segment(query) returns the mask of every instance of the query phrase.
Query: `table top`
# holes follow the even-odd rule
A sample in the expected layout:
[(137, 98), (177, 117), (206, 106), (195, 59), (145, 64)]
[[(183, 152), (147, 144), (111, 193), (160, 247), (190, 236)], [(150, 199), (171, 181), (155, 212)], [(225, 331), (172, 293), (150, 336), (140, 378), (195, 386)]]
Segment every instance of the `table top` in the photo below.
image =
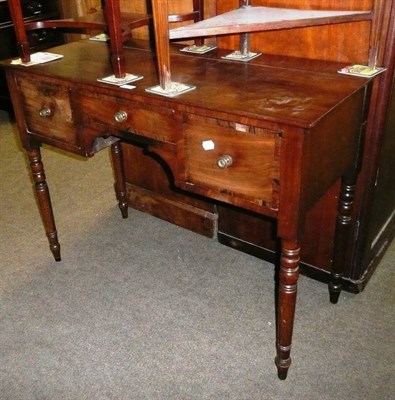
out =
[(150, 102), (180, 110), (192, 111), (196, 108), (204, 110), (210, 115), (210, 110), (234, 115), (238, 118), (243, 117), (290, 125), (307, 129), (313, 127), (320, 119), (367, 83), (367, 78), (347, 76), (336, 72), (343, 64), (264, 55), (248, 63), (220, 59), (223, 50), (218, 50), (202, 55), (180, 53), (179, 47), (172, 47), (171, 53), (172, 81), (195, 85), (196, 89), (173, 98), (167, 98), (148, 93), (144, 89), (159, 84), (154, 53), (137, 42), (131, 47), (125, 48), (126, 72), (145, 76), (132, 84), (137, 88), (130, 90), (97, 82), (97, 78), (107, 76), (112, 73), (109, 61), (109, 50), (105, 43), (84, 40), (53, 48), (51, 52), (64, 55), (62, 59), (45, 64), (26, 67), (25, 66), (11, 65), (9, 61), (1, 61), (2, 65), (8, 68), (17, 68), (29, 73), (38, 74), (42, 77), (65, 79), (75, 83), (95, 85), (96, 89), (136, 101), (143, 101), (149, 97)]

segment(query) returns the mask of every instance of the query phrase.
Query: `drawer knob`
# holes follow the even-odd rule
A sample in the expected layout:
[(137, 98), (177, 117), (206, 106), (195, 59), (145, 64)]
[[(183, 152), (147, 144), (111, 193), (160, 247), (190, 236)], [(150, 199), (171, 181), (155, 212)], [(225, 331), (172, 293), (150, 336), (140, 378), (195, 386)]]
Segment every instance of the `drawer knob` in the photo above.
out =
[(217, 164), (219, 168), (224, 169), (229, 167), (232, 165), (233, 161), (232, 157), (229, 155), (224, 155), (217, 159)]
[(126, 121), (128, 117), (128, 114), (124, 111), (119, 111), (114, 114), (114, 120), (119, 123)]
[(42, 108), (39, 112), (40, 117), (44, 118), (49, 117), (51, 116), (52, 112), (50, 108), (49, 107), (46, 107)]

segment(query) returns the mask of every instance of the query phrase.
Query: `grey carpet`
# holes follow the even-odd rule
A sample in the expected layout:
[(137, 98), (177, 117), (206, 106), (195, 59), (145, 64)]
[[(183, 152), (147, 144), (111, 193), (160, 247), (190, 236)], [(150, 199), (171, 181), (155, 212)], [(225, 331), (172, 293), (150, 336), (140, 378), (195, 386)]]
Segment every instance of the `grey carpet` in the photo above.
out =
[(49, 399), (95, 400), (106, 399), (166, 399), (343, 400), (369, 400), (390, 399), (393, 392), (394, 372), (395, 287), (394, 283), (395, 245), (391, 246), (364, 292), (358, 295), (343, 293), (337, 306), (330, 304), (325, 285), (304, 277), (300, 278), (292, 364), (287, 381), (278, 381), (273, 361), (275, 334), (274, 307), (274, 269), (272, 265), (145, 214), (132, 210), (128, 220), (122, 220), (114, 198), (109, 154), (106, 150), (88, 161), (44, 147), (43, 155), (62, 247), (62, 262), (55, 263), (50, 254), (34, 198), (25, 158), (16, 138), (16, 129), (4, 112), (0, 112), (1, 233), (0, 242), (1, 323), (0, 336), (0, 400)]

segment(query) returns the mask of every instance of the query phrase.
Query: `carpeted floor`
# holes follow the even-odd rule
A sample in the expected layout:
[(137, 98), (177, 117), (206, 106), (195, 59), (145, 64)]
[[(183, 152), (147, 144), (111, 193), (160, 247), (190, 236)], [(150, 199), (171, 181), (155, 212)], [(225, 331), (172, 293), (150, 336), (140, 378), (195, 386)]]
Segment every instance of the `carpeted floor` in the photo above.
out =
[(45, 148), (43, 155), (62, 247), (62, 261), (55, 264), (49, 251), (34, 198), (24, 155), (16, 140), (16, 129), (4, 112), (0, 112), (0, 172), (1, 176), (0, 255), (1, 316), (0, 335), (0, 400), (99, 400), (103, 399), (136, 400), (176, 399), (299, 400), (389, 400), (393, 394), (395, 347), (395, 278), (395, 243), (390, 247), (364, 292), (358, 295), (343, 293), (337, 306), (330, 305), (326, 285), (301, 276), (294, 336), (293, 361), (287, 381), (278, 381), (275, 370), (274, 269), (272, 265), (150, 216), (130, 209), (129, 220), (122, 219), (115, 201), (109, 154), (105, 151), (88, 161)]

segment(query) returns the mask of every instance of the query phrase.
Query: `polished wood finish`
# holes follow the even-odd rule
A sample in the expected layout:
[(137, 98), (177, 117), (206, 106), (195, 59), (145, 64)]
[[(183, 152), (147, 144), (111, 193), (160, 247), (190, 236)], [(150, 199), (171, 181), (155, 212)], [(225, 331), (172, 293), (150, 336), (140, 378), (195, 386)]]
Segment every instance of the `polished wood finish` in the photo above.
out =
[(291, 359), (290, 355), (292, 344), (292, 339), (295, 311), (297, 291), (297, 284), (299, 273), (300, 249), (298, 242), (287, 242), (283, 241), (282, 246), (279, 279), (277, 314), (277, 337), (276, 341), (277, 355), (275, 360), (278, 370), (278, 375), (281, 380), (286, 379), (288, 370), (291, 364)]
[[(277, 365), (279, 377), (285, 379), (290, 363), (290, 355), (296, 300), (301, 238), (307, 213), (326, 191), (342, 176), (354, 177), (368, 93), (368, 80), (337, 74), (339, 64), (327, 65), (323, 69), (313, 62), (294, 63), (270, 58), (247, 65), (220, 60), (221, 53), (207, 56), (186, 56), (172, 49), (171, 58), (174, 76), (181, 82), (201, 82), (196, 90), (175, 98), (165, 98), (145, 92), (158, 80), (154, 54), (144, 49), (135, 48), (125, 49), (125, 63), (144, 77), (134, 90), (99, 83), (96, 78), (107, 75), (111, 69), (107, 61), (110, 52), (105, 44), (87, 41), (70, 44), (53, 50), (65, 56), (57, 62), (26, 68), (5, 63), (22, 144), (27, 150), (34, 165), (33, 172), (40, 198), (39, 203), (51, 248), (57, 260), (61, 256), (53, 249), (58, 246), (51, 205), (41, 162), (36, 152), (42, 142), (70, 152), (91, 156), (105, 144), (112, 145), (116, 181), (115, 186), (120, 207), (125, 218), (125, 177), (121, 168), (123, 164), (118, 139), (136, 144), (157, 155), (166, 164), (175, 185), (184, 190), (251, 211), (277, 220), (277, 235), (281, 242), (281, 254), (278, 293)], [(336, 270), (342, 269), (340, 260)], [(342, 242), (341, 231), (337, 240)], [(79, 72), (84, 65), (84, 75)]]
[[(263, 57), (268, 54), (324, 60), (317, 68), (323, 68), (326, 61), (338, 61), (342, 63), (372, 63), (376, 59), (377, 65), (387, 66), (387, 72), (375, 80), (368, 127), (364, 146), (363, 163), (356, 190), (354, 211), (352, 220), (342, 281), (343, 288), (356, 293), (363, 290), (374, 270), (380, 257), (393, 236), (394, 217), (393, 192), (387, 188), (395, 187), (392, 183), (394, 137), (391, 133), (394, 128), (394, 122), (391, 118), (391, 89), (394, 73), (394, 0), (253, 0), (253, 4), (259, 6), (332, 10), (362, 10), (373, 13), (373, 20), (326, 26), (298, 28), (291, 31), (256, 32), (249, 35), (251, 51), (263, 51)], [(129, 205), (210, 237), (217, 238), (222, 243), (269, 260), (275, 260), (279, 244), (275, 238), (276, 223), (271, 219), (221, 204), (217, 205), (210, 200), (197, 199), (169, 185), (168, 175), (157, 157), (152, 157), (137, 146), (124, 144), (124, 162)], [(301, 273), (327, 283), (330, 279), (332, 264), (338, 196), (340, 182), (336, 182), (312, 208), (307, 214), (304, 235), (301, 242)], [(205, 19), (237, 8), (241, 0), (205, 1)], [(228, 49), (240, 49), (240, 35), (217, 36), (217, 46)], [(133, 1), (121, 0), (121, 6), (127, 12), (147, 13), (145, 1), (137, 0)], [(169, 0), (170, 12), (187, 12), (191, 7), (192, 1)], [(132, 36), (148, 38), (147, 34), (135, 31)], [(85, 4), (87, 11), (94, 0), (85, 0), (80, 4)], [(282, 65), (287, 66), (287, 60)]]
[[(369, 55), (369, 44), (374, 42), (370, 40), (371, 21), (364, 21), (352, 23), (326, 26), (299, 28), (291, 31), (258, 32), (250, 35), (251, 49), (261, 51), (265, 54), (286, 55), (308, 58), (346, 62), (367, 62)], [(337, 182), (308, 213), (302, 247), (303, 273), (327, 282), (331, 265), (339, 185)], [(269, 219), (264, 219), (240, 210), (221, 205), (216, 207), (218, 211), (218, 238), (222, 242), (271, 260), (278, 246), (272, 235), (276, 225)], [(129, 204), (140, 209), (150, 209), (150, 203), (159, 197), (170, 202), (184, 213), (184, 204), (188, 204), (190, 197), (186, 195), (182, 197), (177, 192), (176, 203), (173, 198), (174, 192), (168, 191), (167, 179), (159, 164), (148, 155), (144, 155), (137, 146), (127, 145), (128, 150), (125, 154), (126, 171), (132, 168), (128, 167), (129, 156), (134, 162), (138, 154), (139, 163), (127, 175), (127, 182), (130, 183)], [(307, 9), (344, 10), (355, 10), (374, 11), (375, 26), (381, 28), (382, 24), (376, 11), (377, 5), (388, 9), (383, 1), (363, 0), (321, 0), (254, 0), (253, 5)], [(206, 18), (237, 8), (240, 2), (236, 0), (205, 1)], [(217, 45), (222, 48), (239, 49), (239, 35), (217, 36)], [(172, 216), (174, 222), (195, 231), (202, 232), (200, 224), (195, 224), (193, 219), (189, 222), (174, 210)], [(134, 188), (149, 186), (151, 198), (148, 193), (145, 201), (146, 207), (141, 203), (136, 204), (135, 199), (138, 194), (134, 192)], [(184, 11), (190, 4), (186, 1), (169, 0), (169, 9)], [(128, 5), (132, 11), (147, 11), (143, 7), (143, 1), (137, 0)], [(207, 201), (200, 206), (214, 209), (214, 203)], [(344, 276), (350, 280), (351, 268), (348, 264)], [(161, 205), (157, 204), (154, 211), (156, 215), (160, 214)], [(217, 230), (215, 223), (207, 235), (215, 237), (209, 233)], [(170, 220), (170, 214), (164, 210), (165, 219)], [(145, 178), (143, 182), (138, 177), (139, 171)], [(351, 282), (348, 289), (356, 290)], [(150, 166), (152, 174), (147, 171), (146, 165)], [(216, 221), (209, 217), (207, 224)], [(386, 41), (380, 40), (381, 45)], [(372, 47), (377, 48), (376, 43)]]
[[(278, 209), (280, 156), (281, 131), (265, 129), (247, 125), (230, 123), (228, 121), (211, 118), (203, 118), (191, 115), (187, 119), (184, 131), (185, 139), (185, 174), (190, 185), (204, 184), (205, 188), (210, 187), (212, 192), (216, 192), (216, 197), (220, 199), (232, 192), (249, 199), (260, 206), (264, 205), (274, 210)], [(215, 144), (215, 148), (210, 151), (205, 150), (202, 146), (207, 138), (209, 131), (210, 140)], [(219, 164), (225, 157), (229, 157), (230, 165), (221, 165), (222, 171), (218, 173)], [(256, 175), (251, 175), (249, 171), (255, 171)], [(237, 147), (237, 154), (233, 151)]]

